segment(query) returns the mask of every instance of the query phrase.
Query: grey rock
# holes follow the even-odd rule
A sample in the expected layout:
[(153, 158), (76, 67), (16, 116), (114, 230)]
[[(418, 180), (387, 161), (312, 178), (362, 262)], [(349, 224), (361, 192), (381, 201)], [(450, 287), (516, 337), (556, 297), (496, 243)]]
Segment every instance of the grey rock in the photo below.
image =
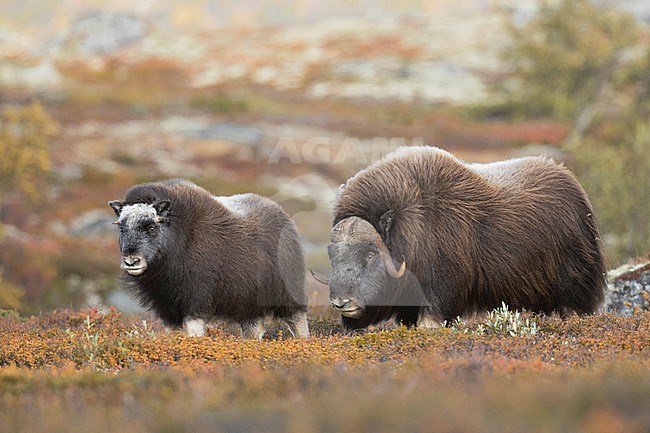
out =
[(650, 22), (650, 3), (646, 0), (624, 0), (617, 3), (617, 7), (629, 12), (642, 22), (649, 24)]
[(133, 15), (120, 13), (113, 13), (105, 11), (92, 11), (80, 17), (72, 26), (64, 42), (66, 46), (85, 55), (101, 55), (113, 52), (121, 48), (129, 45), (142, 39), (146, 32), (146, 26), (144, 21)]
[(191, 131), (187, 131), (187, 135), (192, 138), (207, 140), (213, 140), (218, 139), (248, 145), (257, 145), (263, 137), (263, 133), (258, 128), (240, 124), (230, 123), (219, 123), (217, 124), (211, 124)]
[(147, 312), (146, 308), (141, 307), (136, 299), (133, 295), (122, 289), (117, 289), (108, 293), (106, 301), (106, 305), (115, 307), (119, 310), (124, 313), (143, 314)]
[(608, 277), (609, 282), (602, 310), (628, 316), (641, 311), (650, 311), (650, 262), (645, 262), (635, 265), (624, 265), (614, 270), (609, 272)]
[(107, 211), (96, 209), (84, 213), (73, 219), (68, 226), (68, 233), (73, 236), (92, 236), (113, 235), (116, 233), (115, 228), (110, 224), (115, 220), (115, 216), (110, 214), (110, 209)]

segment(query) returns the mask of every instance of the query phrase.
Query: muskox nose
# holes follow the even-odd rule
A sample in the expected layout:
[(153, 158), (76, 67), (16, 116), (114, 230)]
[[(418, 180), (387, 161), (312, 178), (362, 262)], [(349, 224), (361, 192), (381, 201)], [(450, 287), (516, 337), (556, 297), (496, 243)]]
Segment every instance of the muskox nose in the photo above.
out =
[(128, 267), (133, 267), (138, 264), (141, 260), (139, 257), (127, 256), (126, 256), (122, 258), (123, 263)]
[(351, 298), (345, 297), (334, 297), (330, 298), (330, 302), (334, 310), (335, 310), (344, 316), (352, 318), (358, 318), (362, 314), (363, 308), (356, 300)]
[(348, 298), (344, 298), (336, 297), (330, 299), (330, 302), (335, 309), (344, 309), (346, 305), (350, 303), (350, 299)]

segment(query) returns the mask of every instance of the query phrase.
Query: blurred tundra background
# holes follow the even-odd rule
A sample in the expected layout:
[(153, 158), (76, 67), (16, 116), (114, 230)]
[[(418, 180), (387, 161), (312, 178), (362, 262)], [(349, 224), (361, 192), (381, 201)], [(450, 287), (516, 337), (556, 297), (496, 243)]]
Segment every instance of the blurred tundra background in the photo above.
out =
[[(541, 153), (567, 164), (578, 176), (595, 204), (610, 267), (646, 256), (650, 250), (650, 5), (646, 1), (528, 0), (385, 1), (249, 0), (126, 1), (120, 0), (3, 0), (0, 7), (0, 307), (32, 313), (57, 307), (116, 306), (125, 311), (137, 310), (136, 303), (118, 287), (119, 255), (109, 200), (119, 198), (134, 183), (173, 177), (186, 177), (220, 196), (252, 191), (276, 199), (298, 223), (309, 268), (328, 271), (326, 248), (331, 224), (331, 204), (339, 185), (354, 173), (401, 145), (437, 145), (468, 161), (481, 162)], [(309, 278), (311, 301), (316, 310), (326, 314), (327, 289)]]

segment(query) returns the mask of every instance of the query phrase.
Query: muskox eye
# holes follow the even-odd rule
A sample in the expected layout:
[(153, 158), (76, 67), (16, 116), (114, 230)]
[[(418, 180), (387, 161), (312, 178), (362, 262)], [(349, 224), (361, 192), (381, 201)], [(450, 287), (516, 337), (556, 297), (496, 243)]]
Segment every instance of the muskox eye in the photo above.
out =
[(372, 260), (370, 259), (374, 258), (375, 254), (374, 252), (370, 251), (366, 254), (366, 259), (368, 260)]

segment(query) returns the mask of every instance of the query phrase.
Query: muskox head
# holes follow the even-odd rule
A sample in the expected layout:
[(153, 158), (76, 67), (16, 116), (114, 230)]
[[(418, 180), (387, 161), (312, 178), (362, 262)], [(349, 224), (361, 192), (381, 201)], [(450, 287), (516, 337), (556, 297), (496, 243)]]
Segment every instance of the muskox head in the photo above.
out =
[(119, 245), (121, 253), (121, 268), (134, 277), (143, 274), (163, 249), (166, 241), (169, 237), (167, 232), (169, 229), (165, 223), (170, 201), (165, 200), (150, 204), (139, 203), (127, 205), (123, 202), (112, 200), (109, 204), (119, 218), (114, 222), (119, 226)]
[(394, 299), (390, 289), (393, 285), (394, 280), (402, 278), (406, 270), (406, 263), (402, 260), (397, 267), (389, 250), (382, 240), (380, 235), (370, 223), (360, 217), (350, 217), (340, 221), (332, 228), (331, 237), (331, 242), (328, 247), (328, 252), (332, 267), (332, 272), (329, 280), (330, 294), (330, 302), (333, 308), (344, 316), (351, 318), (361, 317), (368, 306), (379, 305), (390, 305)]

